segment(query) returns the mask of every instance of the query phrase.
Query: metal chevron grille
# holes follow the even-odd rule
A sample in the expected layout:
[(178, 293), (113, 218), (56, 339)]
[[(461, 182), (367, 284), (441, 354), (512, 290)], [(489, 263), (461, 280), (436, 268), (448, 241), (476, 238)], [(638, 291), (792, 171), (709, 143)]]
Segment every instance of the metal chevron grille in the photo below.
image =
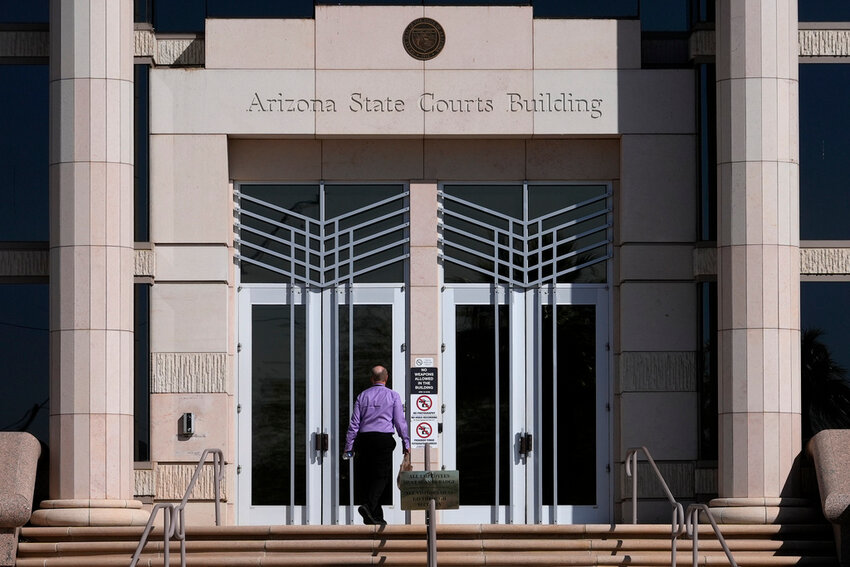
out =
[(520, 185), (444, 185), (440, 193), (442, 205), (441, 217), (442, 253), (445, 282), (450, 283), (474, 282), (507, 284), (523, 287), (531, 287), (550, 283), (605, 282), (607, 278), (606, 260), (611, 257), (611, 226), (610, 189), (608, 185), (526, 184)]
[(275, 282), (296, 283), (323, 288), (344, 282), (359, 281), (404, 282), (404, 260), (409, 256), (408, 245), (409, 210), (408, 193), (403, 185), (319, 185), (243, 185), (235, 192), (236, 206), (237, 258), (240, 264), (241, 281), (245, 283), (262, 283)]

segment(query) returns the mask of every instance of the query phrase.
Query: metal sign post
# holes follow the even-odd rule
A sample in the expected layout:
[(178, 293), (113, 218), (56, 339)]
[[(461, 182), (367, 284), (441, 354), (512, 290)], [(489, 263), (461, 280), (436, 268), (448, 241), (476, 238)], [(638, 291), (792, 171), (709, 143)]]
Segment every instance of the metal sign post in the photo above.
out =
[[(436, 503), (434, 498), (430, 499), (426, 513), (427, 539), (427, 567), (437, 567), (436, 532)], [(425, 461), (425, 471), (431, 471), (430, 454), (430, 444), (426, 444), (424, 449)]]
[[(411, 446), (424, 446), (425, 471), (431, 471), (431, 444), (438, 444), (439, 421), (438, 406), (438, 375), (437, 368), (433, 367), (433, 358), (417, 358), (416, 366), (410, 369), (410, 386), (409, 391), (411, 396), (409, 410), (411, 437)], [(437, 567), (436, 534), (436, 499), (433, 497), (429, 499), (426, 511), (427, 543), (427, 567)], [(411, 473), (402, 473), (404, 477)]]

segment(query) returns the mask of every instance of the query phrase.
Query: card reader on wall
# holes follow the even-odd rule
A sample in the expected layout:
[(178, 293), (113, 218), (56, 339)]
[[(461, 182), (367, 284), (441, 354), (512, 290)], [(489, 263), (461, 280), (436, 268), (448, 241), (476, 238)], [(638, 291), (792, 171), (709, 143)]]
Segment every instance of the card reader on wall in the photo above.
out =
[(179, 434), (183, 436), (191, 436), (195, 433), (194, 429), (195, 423), (195, 417), (193, 412), (183, 413), (179, 421)]

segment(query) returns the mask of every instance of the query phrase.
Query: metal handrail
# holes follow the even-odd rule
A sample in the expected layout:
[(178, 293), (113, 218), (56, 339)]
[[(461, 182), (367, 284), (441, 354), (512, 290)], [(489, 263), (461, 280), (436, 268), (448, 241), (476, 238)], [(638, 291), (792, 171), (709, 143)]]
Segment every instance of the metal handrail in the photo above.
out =
[(626, 454), (625, 463), (625, 472), (626, 476), (632, 477), (632, 524), (637, 524), (637, 504), (638, 500), (637, 493), (637, 473), (638, 453), (642, 451), (645, 455), (655, 474), (672, 508), (671, 531), (674, 539), (679, 536), (685, 533), (685, 516), (683, 506), (677, 502), (665, 481), (653, 458), (647, 447), (642, 446), (628, 449)]
[(698, 532), (700, 512), (704, 512), (710, 523), (718, 540), (730, 563), (731, 567), (738, 567), (724, 538), (708, 506), (696, 503), (689, 505), (686, 512), (680, 503), (676, 501), (649, 451), (645, 446), (629, 448), (626, 454), (625, 463), (625, 475), (632, 477), (632, 523), (637, 525), (637, 471), (638, 453), (642, 451), (653, 469), (672, 508), (671, 533), (671, 567), (676, 567), (678, 537), (684, 535), (692, 540), (692, 567), (697, 567), (698, 561), (699, 536)]
[(224, 463), (223, 452), (219, 449), (205, 449), (201, 456), (181, 502), (176, 506), (172, 503), (159, 503), (152, 508), (150, 516), (131, 561), (130, 567), (136, 567), (138, 561), (151, 533), (156, 516), (159, 510), (163, 510), (163, 565), (169, 565), (170, 553), (169, 549), (171, 538), (180, 541), (181, 567), (185, 567), (186, 563), (185, 530), (185, 508), (206, 460), (207, 454), (212, 454), (215, 501), (215, 524), (220, 526), (220, 487), (224, 472)]
[(732, 567), (738, 567), (736, 562), (708, 506), (704, 504), (695, 503), (688, 506), (686, 513), (686, 527), (688, 536), (692, 539), (692, 555), (693, 565), (696, 566), (698, 561), (699, 535), (698, 532), (700, 512), (704, 512), (709, 521), (718, 540)]

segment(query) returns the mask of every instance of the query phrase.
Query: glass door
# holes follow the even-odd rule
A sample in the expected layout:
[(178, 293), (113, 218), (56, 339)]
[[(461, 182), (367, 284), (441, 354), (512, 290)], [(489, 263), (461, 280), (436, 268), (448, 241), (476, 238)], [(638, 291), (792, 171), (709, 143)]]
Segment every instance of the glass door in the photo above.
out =
[[(312, 184), (240, 184), (234, 193), (240, 285), (238, 289), (237, 470), (237, 507), (239, 524), (323, 524), (360, 522), (354, 514), (358, 488), (357, 467), (341, 460), (341, 450), (355, 396), (369, 384), (369, 368), (381, 364), (390, 371), (390, 384), (404, 396), (405, 286), (408, 252), (408, 191), (403, 184)], [(388, 521), (403, 522), (397, 492), (386, 495)], [(395, 466), (402, 456), (399, 448)]]
[(237, 503), (239, 523), (268, 524), (321, 523), (321, 473), (325, 456), (315, 449), (322, 439), (315, 436), (322, 431), (321, 380), (317, 380), (317, 370), (321, 368), (320, 350), (311, 347), (322, 335), (316, 336), (321, 312), (321, 296), (300, 286), (279, 285), (242, 288), (239, 293), (239, 321), (237, 411), (238, 458), (237, 477)]
[[(331, 464), (323, 470), (323, 481), (327, 489), (323, 517), (330, 519), (324, 523), (359, 524), (362, 520), (355, 510), (361, 499), (363, 475), (358, 475), (359, 463), (356, 456), (352, 461), (340, 460), (354, 402), (360, 392), (371, 386), (369, 377), (371, 368), (379, 364), (385, 366), (390, 374), (388, 385), (406, 399), (404, 351), (405, 336), (404, 313), (404, 286), (356, 286), (352, 288), (339, 288), (328, 300), (332, 303), (331, 310), (337, 316), (330, 326), (336, 341), (323, 348), (325, 373), (325, 407), (330, 409), (325, 414), (323, 430), (333, 432), (325, 458)], [(382, 497), (385, 519), (391, 523), (404, 523), (406, 516), (400, 505), (400, 494), (394, 482)], [(399, 446), (394, 453), (393, 470), (397, 470), (400, 464), (402, 452)]]
[(525, 431), (531, 434), (522, 450), (527, 467), (525, 516), (528, 523), (599, 523), (610, 521), (610, 471), (609, 410), (608, 295), (605, 285), (551, 285), (527, 291), (526, 296), (526, 401), (527, 405)]
[[(404, 290), (401, 285), (353, 285), (318, 291), (296, 286), (245, 285), (240, 291), (238, 421), (239, 443), (238, 504), (240, 524), (309, 524), (360, 523), (355, 510), (361, 483), (350, 463), (340, 458), (354, 399), (369, 383), (369, 370), (379, 363), (390, 370), (390, 385), (404, 397)], [(385, 517), (396, 524), (405, 522), (396, 488), (385, 495)], [(396, 451), (394, 467), (400, 464), (401, 450)]]
[(444, 521), (462, 523), (551, 523), (602, 522), (610, 520), (610, 493), (608, 419), (607, 289), (598, 285), (561, 285), (519, 290), (504, 286), (466, 284), (446, 287), (443, 296), (443, 335), (446, 347), (443, 357), (446, 412), (444, 419), (444, 464), (460, 473), (460, 510), (443, 512)]

